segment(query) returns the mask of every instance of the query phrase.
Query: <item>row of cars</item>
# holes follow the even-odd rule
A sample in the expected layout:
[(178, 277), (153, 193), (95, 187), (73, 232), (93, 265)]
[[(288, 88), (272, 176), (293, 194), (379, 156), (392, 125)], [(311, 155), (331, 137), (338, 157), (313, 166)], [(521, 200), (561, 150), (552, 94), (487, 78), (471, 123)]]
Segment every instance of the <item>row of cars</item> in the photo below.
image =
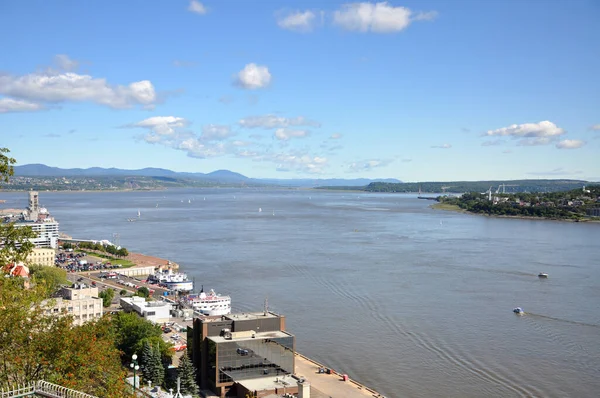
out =
[(69, 252), (64, 251), (60, 249), (55, 258), (55, 265), (64, 269), (68, 272), (74, 272), (91, 271), (107, 269), (113, 269), (120, 268), (122, 265), (113, 265), (108, 261), (104, 262), (100, 261), (95, 262), (90, 262), (87, 258), (87, 254), (83, 252), (79, 253)]

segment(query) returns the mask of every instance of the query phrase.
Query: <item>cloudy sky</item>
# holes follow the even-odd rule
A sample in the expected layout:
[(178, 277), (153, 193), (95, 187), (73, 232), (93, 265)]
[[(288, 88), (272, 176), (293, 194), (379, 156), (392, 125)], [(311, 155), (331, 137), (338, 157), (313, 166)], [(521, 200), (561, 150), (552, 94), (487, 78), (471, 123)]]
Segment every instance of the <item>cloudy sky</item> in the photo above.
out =
[(252, 177), (317, 178), (392, 177), (407, 181), (530, 178), (563, 178), (600, 179), (600, 3), (594, 0), (429, 1), (351, 2), (326, 1), (75, 1), (7, 0), (0, 3), (0, 147), (8, 147), (19, 164), (40, 163), (63, 168), (100, 166), (126, 168), (161, 167), (177, 171), (206, 172), (226, 168)]

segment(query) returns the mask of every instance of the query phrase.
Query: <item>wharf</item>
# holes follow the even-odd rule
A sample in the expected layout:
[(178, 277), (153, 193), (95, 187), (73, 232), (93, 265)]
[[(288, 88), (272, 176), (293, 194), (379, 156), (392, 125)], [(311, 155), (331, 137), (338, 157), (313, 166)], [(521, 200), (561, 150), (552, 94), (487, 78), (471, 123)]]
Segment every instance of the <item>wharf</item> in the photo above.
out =
[(343, 374), (331, 369), (331, 374), (323, 373), (319, 373), (319, 368), (323, 368), (327, 369), (327, 367), (301, 354), (296, 352), (295, 363), (296, 376), (305, 378), (311, 384), (311, 397), (316, 398), (335, 398), (339, 397), (350, 398), (362, 398), (367, 397), (386, 398), (374, 390), (365, 386), (354, 380), (348, 378), (346, 382), (343, 379)]
[(125, 259), (129, 260), (138, 266), (149, 266), (160, 267), (160, 269), (166, 269), (171, 268), (175, 273), (179, 268), (179, 264), (172, 262), (168, 260), (156, 257), (145, 255), (138, 253), (130, 253)]

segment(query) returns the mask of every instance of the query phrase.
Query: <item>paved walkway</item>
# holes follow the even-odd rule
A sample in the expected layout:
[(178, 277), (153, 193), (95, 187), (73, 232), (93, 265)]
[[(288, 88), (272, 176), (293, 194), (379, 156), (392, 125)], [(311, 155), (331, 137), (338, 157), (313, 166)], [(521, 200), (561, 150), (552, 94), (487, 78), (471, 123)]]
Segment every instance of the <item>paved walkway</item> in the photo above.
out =
[(303, 377), (311, 384), (311, 397), (318, 398), (346, 398), (383, 397), (375, 391), (350, 379), (344, 382), (342, 376), (334, 373), (330, 374), (317, 373), (319, 368), (324, 366), (300, 354), (296, 353), (296, 375)]

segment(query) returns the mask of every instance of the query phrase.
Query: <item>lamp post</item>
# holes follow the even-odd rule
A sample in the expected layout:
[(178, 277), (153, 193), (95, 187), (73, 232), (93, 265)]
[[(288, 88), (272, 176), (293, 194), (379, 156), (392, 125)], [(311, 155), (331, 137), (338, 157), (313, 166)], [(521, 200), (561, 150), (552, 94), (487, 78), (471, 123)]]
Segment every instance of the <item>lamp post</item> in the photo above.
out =
[(130, 365), (130, 366), (133, 370), (134, 374), (133, 383), (133, 392), (135, 396), (136, 380), (136, 371), (139, 370), (139, 366), (137, 362), (137, 355), (134, 353), (132, 356), (132, 362)]

